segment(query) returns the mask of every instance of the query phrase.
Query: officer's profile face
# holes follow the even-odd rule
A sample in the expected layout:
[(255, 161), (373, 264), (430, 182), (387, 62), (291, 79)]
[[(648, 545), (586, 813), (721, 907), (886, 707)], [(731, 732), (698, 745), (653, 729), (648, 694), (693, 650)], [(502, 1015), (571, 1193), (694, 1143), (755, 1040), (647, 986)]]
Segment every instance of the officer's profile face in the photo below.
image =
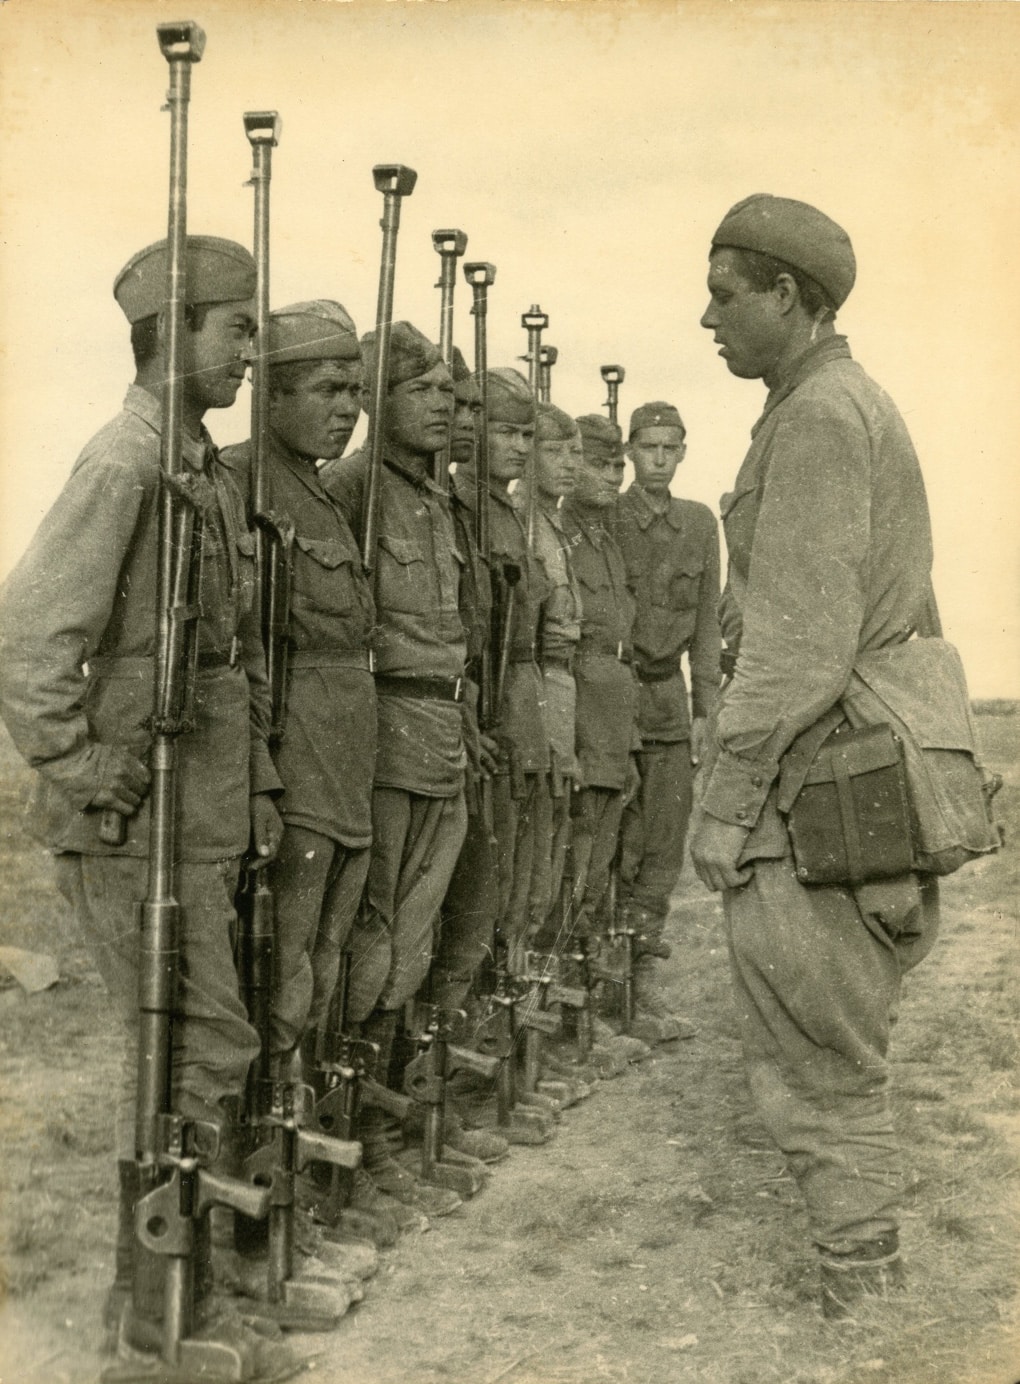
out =
[(536, 480), (539, 495), (550, 499), (573, 494), (579, 458), (572, 438), (540, 440), (536, 444)]
[(298, 454), (311, 459), (331, 460), (343, 455), (359, 417), (365, 381), (364, 369), (360, 361), (321, 361), (312, 363), (292, 382), (282, 388), (273, 388), (270, 398), (270, 426), (280, 440)]
[(624, 462), (622, 457), (608, 456), (600, 450), (590, 447), (583, 454), (577, 470), (574, 495), (576, 500), (586, 507), (603, 509), (611, 507), (617, 498), (623, 478)]
[(432, 455), (444, 449), (448, 442), (454, 411), (454, 389), (452, 377), (446, 365), (440, 362), (425, 374), (392, 387), (387, 395), (385, 407), (385, 425), (387, 441), (413, 454)]
[(674, 475), (685, 454), (684, 431), (678, 427), (656, 425), (638, 429), (629, 442), (626, 452), (634, 467), (636, 481), (647, 492), (659, 494), (667, 493)]
[(252, 357), (252, 345), (256, 329), (255, 304), (253, 300), (199, 305), (201, 325), (196, 328), (186, 327), (182, 335), (183, 350), (182, 369), (184, 393), (190, 405), (201, 410), (230, 407), (234, 402)]
[(774, 290), (757, 291), (740, 272), (738, 252), (724, 246), (712, 252), (707, 283), (710, 295), (709, 304), (699, 324), (712, 332), (730, 372), (741, 378), (762, 378), (775, 364), (786, 336), (783, 330), (784, 316)]
[(526, 424), (491, 420), (487, 428), (489, 472), (492, 479), (506, 484), (523, 476), (534, 445), (535, 433), (535, 423)]

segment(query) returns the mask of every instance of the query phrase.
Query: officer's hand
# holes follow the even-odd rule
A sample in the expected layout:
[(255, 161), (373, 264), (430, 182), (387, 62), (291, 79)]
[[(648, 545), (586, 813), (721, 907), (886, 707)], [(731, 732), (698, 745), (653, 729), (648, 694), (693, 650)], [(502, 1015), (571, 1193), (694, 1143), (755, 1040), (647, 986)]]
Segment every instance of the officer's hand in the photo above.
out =
[(137, 809), (149, 789), (150, 773), (147, 765), (133, 754), (119, 746), (105, 745), (101, 747), (99, 765), (99, 786), (88, 806), (97, 809), (112, 809), (123, 816), (131, 816)]
[(490, 778), (499, 771), (499, 762), (500, 748), (497, 741), (483, 732), (479, 732), (478, 758), (480, 774), (486, 779)]
[(250, 812), (252, 843), (254, 850), (259, 857), (268, 860), (275, 858), (281, 842), (284, 828), (283, 823), (272, 797), (264, 792), (250, 796)]
[(738, 867), (737, 863), (746, 843), (748, 832), (744, 827), (723, 822), (706, 814), (700, 821), (691, 843), (691, 856), (697, 875), (708, 888), (714, 891), (740, 887), (748, 882), (753, 874), (753, 866)]
[(697, 766), (703, 761), (707, 750), (708, 735), (707, 718), (699, 717), (692, 720), (690, 740), (690, 756), (692, 765)]
[(626, 806), (637, 797), (641, 784), (641, 777), (636, 758), (632, 753), (628, 758), (627, 770), (622, 798), (623, 806)]

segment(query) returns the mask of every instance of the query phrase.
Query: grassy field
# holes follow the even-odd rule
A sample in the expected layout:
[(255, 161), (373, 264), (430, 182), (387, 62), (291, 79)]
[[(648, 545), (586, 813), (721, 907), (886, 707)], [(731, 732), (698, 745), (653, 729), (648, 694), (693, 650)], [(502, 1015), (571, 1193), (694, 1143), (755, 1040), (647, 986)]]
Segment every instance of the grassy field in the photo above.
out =
[[(943, 935), (932, 957), (908, 978), (895, 1043), (895, 1101), (910, 1188), (903, 1231), (910, 1290), (896, 1305), (872, 1304), (846, 1325), (823, 1323), (798, 1194), (779, 1154), (757, 1137), (746, 1097), (729, 994), (721, 908), (689, 875), (682, 880), (671, 921), (675, 955), (664, 969), (678, 1008), (697, 1021), (697, 1037), (663, 1050), (566, 1113), (551, 1145), (516, 1150), (474, 1202), (388, 1252), (362, 1303), (328, 1336), (296, 1338), (313, 1377), (335, 1384), (522, 1384), (868, 1384), (1015, 1384), (1020, 1378), (1020, 1233), (1020, 1098), (1015, 1087), (1020, 1028), (1017, 903), (1020, 868), (1015, 844), (945, 882)], [(0, 989), (2, 1223), (7, 1300), (0, 1316), (1, 1384), (79, 1384), (96, 1378), (102, 1363), (98, 1307), (110, 1273), (114, 1190), (109, 1092), (114, 1065), (102, 990), (48, 881), (46, 857), (23, 832), (27, 778), (5, 741), (0, 747), (0, 943), (51, 953), (59, 963), (60, 984), (29, 998), (13, 983)], [(998, 803), (1012, 843), (1020, 839), (1020, 717), (989, 713), (979, 721), (987, 758), (1006, 778)]]

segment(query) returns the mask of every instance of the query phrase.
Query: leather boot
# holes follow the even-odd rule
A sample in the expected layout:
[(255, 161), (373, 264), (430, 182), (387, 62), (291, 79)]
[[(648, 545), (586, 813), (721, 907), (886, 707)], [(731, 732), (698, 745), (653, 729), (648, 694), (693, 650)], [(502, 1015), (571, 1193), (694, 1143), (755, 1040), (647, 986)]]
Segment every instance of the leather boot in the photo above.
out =
[(656, 982), (657, 962), (654, 954), (647, 952), (638, 957), (633, 966), (635, 1016), (629, 1027), (630, 1033), (652, 1046), (666, 1042), (692, 1038), (696, 1033), (695, 1026), (673, 1014), (662, 989)]
[(821, 1306), (823, 1316), (828, 1320), (845, 1320), (851, 1318), (856, 1307), (865, 1299), (888, 1299), (892, 1294), (905, 1288), (905, 1272), (899, 1249), (898, 1232), (892, 1231), (876, 1240), (861, 1243), (844, 1252), (822, 1249), (820, 1264)]

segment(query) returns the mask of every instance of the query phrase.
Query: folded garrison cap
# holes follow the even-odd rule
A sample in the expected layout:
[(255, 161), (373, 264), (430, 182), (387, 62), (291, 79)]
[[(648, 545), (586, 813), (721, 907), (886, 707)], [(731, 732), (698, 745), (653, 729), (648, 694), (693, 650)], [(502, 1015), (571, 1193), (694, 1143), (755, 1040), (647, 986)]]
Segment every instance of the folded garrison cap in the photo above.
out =
[[(211, 236), (188, 236), (186, 243), (186, 272), (185, 303), (190, 304), (246, 301), (253, 297), (256, 287), (256, 265), (249, 251), (236, 242)], [(137, 252), (117, 275), (113, 287), (114, 297), (131, 324), (158, 313), (165, 305), (168, 267), (168, 242), (164, 239)]]
[(617, 424), (598, 414), (583, 415), (575, 420), (581, 433), (585, 456), (590, 460), (623, 460), (623, 449), (622, 434)]
[(504, 367), (490, 370), (486, 374), (487, 397), (487, 418), (489, 423), (498, 422), (522, 425), (532, 424), (535, 420), (535, 400), (527, 380), (516, 370)]
[(737, 203), (726, 215), (713, 237), (712, 246), (752, 250), (779, 259), (808, 275), (828, 293), (837, 308), (845, 302), (855, 282), (856, 263), (850, 239), (843, 229), (816, 208), (800, 201), (763, 194), (755, 194)]
[(269, 319), (269, 363), (273, 365), (297, 361), (360, 361), (361, 355), (355, 324), (341, 304), (331, 300), (313, 300), (289, 305), (273, 311)]
[(473, 372), (468, 366), (461, 350), (453, 345), (452, 354), (451, 373), (456, 384), (473, 377)]
[(684, 425), (677, 409), (671, 404), (661, 401), (654, 401), (640, 406), (632, 412), (629, 428), (629, 436), (631, 440), (639, 429), (651, 427), (673, 427), (685, 431)]
[(566, 441), (577, 436), (578, 427), (573, 418), (563, 410), (550, 403), (539, 403), (537, 407), (536, 420), (536, 437), (539, 442), (554, 441)]
[[(408, 321), (393, 322), (391, 329), (387, 388), (392, 389), (398, 385), (420, 377), (444, 362), (437, 346)], [(369, 379), (373, 378), (376, 368), (376, 331), (365, 333), (361, 340), (362, 353)]]

